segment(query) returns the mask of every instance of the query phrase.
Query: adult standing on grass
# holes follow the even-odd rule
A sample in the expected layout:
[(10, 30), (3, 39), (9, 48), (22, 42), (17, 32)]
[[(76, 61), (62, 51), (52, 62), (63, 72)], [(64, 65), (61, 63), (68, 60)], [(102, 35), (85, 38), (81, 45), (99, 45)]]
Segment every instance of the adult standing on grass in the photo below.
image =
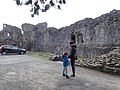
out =
[(75, 65), (76, 53), (76, 46), (74, 42), (70, 42), (70, 47), (71, 47), (70, 51), (70, 55), (67, 57), (70, 58), (71, 65), (72, 71), (73, 75), (72, 73), (71, 77), (75, 77)]

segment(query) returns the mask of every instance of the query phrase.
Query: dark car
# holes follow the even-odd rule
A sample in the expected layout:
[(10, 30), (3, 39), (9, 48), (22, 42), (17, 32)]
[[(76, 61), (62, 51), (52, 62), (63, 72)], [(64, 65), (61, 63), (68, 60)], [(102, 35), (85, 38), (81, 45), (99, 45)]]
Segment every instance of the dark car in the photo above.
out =
[(8, 53), (12, 53), (25, 54), (26, 52), (26, 50), (22, 48), (20, 48), (14, 45), (2, 45), (0, 48), (0, 52), (2, 55), (6, 55)]

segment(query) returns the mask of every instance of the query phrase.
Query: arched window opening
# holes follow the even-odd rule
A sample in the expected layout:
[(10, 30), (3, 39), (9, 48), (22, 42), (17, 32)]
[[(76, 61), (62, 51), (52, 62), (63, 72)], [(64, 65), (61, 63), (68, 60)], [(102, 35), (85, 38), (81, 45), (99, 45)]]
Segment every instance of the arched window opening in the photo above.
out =
[(10, 37), (10, 33), (7, 33), (7, 37)]
[(71, 35), (71, 42), (72, 40), (75, 44), (84, 43), (83, 36), (83, 34), (79, 32), (72, 32)]
[(83, 34), (79, 32), (77, 34), (77, 43), (79, 44), (80, 43), (84, 43), (83, 36)]

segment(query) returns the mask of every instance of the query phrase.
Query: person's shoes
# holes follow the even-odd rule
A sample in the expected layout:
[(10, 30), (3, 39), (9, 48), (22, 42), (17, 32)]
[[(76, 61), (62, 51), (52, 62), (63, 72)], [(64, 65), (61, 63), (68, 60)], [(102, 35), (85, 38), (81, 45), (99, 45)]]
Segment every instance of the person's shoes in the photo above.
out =
[(71, 75), (70, 77), (75, 77), (75, 75)]
[(63, 76), (66, 76), (64, 73)]
[(66, 79), (69, 79), (70, 78), (67, 74), (66, 77)]

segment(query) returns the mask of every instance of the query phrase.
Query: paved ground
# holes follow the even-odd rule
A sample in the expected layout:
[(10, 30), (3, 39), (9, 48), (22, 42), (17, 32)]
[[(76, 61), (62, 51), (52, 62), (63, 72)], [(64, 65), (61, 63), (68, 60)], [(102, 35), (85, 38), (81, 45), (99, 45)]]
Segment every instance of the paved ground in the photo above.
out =
[[(0, 90), (120, 90), (120, 77), (118, 76), (114, 76), (103, 73), (89, 69), (78, 67), (76, 67), (76, 71), (77, 71), (76, 77), (68, 79), (64, 78), (66, 77), (61, 76), (62, 74), (62, 64), (59, 62), (55, 62), (47, 60), (42, 60), (42, 59), (29, 56), (25, 55), (8, 55), (4, 56), (0, 55)], [(69, 66), (68, 71), (69, 69), (69, 76), (71, 73), (71, 69)]]

